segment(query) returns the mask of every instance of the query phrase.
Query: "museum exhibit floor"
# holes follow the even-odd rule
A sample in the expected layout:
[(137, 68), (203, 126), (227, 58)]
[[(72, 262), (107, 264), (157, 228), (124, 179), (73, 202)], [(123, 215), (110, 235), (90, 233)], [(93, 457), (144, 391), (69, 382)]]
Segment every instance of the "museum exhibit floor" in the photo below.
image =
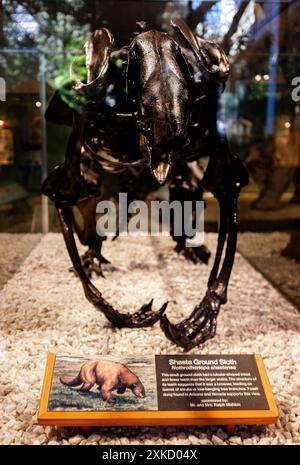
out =
[[(10, 240), (9, 235), (1, 235), (1, 254), (15, 263), (9, 279), (0, 292), (0, 411), (0, 443), (33, 444), (232, 444), (300, 444), (300, 315), (297, 309), (239, 254), (237, 254), (229, 290), (229, 302), (220, 312), (216, 337), (193, 352), (217, 354), (259, 353), (263, 356), (280, 413), (280, 418), (275, 426), (239, 426), (234, 434), (228, 435), (223, 427), (169, 427), (95, 428), (85, 435), (79, 428), (44, 428), (37, 425), (36, 414), (47, 353), (88, 356), (107, 354), (128, 354), (181, 353), (181, 349), (177, 348), (166, 339), (158, 324), (151, 328), (141, 329), (115, 329), (105, 319), (85, 298), (78, 278), (68, 271), (70, 264), (61, 234), (52, 233), (40, 238), (28, 238), (27, 246), (32, 250), (23, 262), (24, 256), (18, 261), (16, 247), (12, 258), (6, 253), (5, 242)], [(112, 263), (104, 268), (106, 279), (98, 278), (94, 281), (109, 301), (122, 311), (133, 311), (154, 297), (154, 309), (169, 299), (168, 316), (172, 321), (180, 320), (189, 313), (205, 292), (206, 282), (210, 268), (205, 265), (193, 265), (173, 251), (173, 243), (170, 238), (123, 238), (105, 243), (103, 253)], [(216, 234), (208, 234), (206, 242), (212, 250), (216, 240)], [(4, 266), (4, 257), (0, 264)]]

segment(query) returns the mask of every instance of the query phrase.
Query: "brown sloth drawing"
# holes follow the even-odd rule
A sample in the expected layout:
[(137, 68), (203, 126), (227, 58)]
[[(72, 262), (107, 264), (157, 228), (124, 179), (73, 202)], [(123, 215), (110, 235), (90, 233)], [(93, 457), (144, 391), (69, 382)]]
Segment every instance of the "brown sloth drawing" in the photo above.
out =
[(73, 378), (60, 377), (60, 382), (65, 385), (72, 387), (82, 385), (80, 389), (81, 392), (88, 392), (96, 383), (98, 386), (98, 390), (101, 392), (103, 400), (107, 402), (113, 402), (112, 391), (116, 389), (118, 394), (123, 394), (129, 387), (135, 396), (142, 399), (146, 396), (144, 387), (139, 378), (130, 370), (124, 365), (120, 363), (107, 360), (89, 360), (83, 364), (77, 376)]

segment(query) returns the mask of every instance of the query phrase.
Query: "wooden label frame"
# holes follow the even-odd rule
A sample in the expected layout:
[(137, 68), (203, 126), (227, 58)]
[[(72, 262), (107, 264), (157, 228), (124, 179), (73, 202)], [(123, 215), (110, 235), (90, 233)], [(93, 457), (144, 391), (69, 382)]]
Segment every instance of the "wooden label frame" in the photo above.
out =
[(275, 423), (279, 416), (278, 411), (268, 378), (262, 357), (258, 354), (254, 354), (254, 358), (256, 363), (262, 386), (269, 408), (265, 410), (173, 410), (160, 410), (106, 411), (54, 411), (48, 409), (56, 358), (55, 354), (48, 354), (44, 380), (41, 395), (37, 418), (40, 425), (73, 426), (89, 427), (94, 426), (161, 426), (184, 425), (226, 425), (249, 424), (268, 424)]

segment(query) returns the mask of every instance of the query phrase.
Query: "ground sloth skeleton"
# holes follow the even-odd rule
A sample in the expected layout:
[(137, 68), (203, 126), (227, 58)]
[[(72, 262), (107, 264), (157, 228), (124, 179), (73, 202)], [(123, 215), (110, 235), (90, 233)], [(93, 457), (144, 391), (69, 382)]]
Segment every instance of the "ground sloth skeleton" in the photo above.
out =
[[(70, 125), (71, 129), (64, 162), (52, 171), (43, 184), (42, 191), (55, 203), (67, 248), (75, 270), (82, 283), (86, 297), (117, 327), (147, 327), (160, 320), (162, 330), (170, 340), (188, 350), (204, 342), (215, 335), (217, 318), (221, 305), (227, 302), (227, 290), (235, 254), (237, 235), (237, 199), (241, 188), (248, 183), (248, 175), (243, 163), (230, 152), (222, 125), (217, 124), (218, 97), (226, 82), (229, 72), (228, 60), (220, 47), (196, 36), (182, 20), (174, 19), (171, 23), (175, 36), (153, 30), (147, 31), (145, 23), (138, 23), (139, 31), (135, 33), (129, 45), (112, 51), (113, 37), (108, 29), (95, 30), (85, 45), (87, 78), (84, 83), (76, 73), (76, 61), (71, 68), (71, 81), (55, 93), (46, 112), (47, 121)], [(89, 279), (94, 270), (101, 275), (101, 263), (106, 261), (101, 252), (103, 239), (97, 235), (95, 208), (101, 197), (101, 182), (104, 171), (124, 175), (126, 191), (130, 200), (138, 195), (145, 176), (150, 175), (159, 184), (169, 181), (169, 198), (180, 202), (201, 200), (204, 189), (210, 191), (218, 200), (220, 211), (218, 244), (205, 296), (184, 321), (173, 325), (165, 314), (167, 302), (157, 311), (152, 311), (152, 301), (133, 313), (122, 313), (111, 306)], [(206, 247), (185, 247), (186, 236), (174, 236), (175, 250), (194, 262), (208, 260), (210, 253)], [(87, 252), (80, 258), (74, 238), (74, 228), (82, 243), (88, 246)], [(201, 174), (201, 160), (206, 157), (209, 161), (206, 168)], [(222, 253), (227, 241), (225, 256), (221, 265)], [(74, 214), (80, 211), (81, 221)]]

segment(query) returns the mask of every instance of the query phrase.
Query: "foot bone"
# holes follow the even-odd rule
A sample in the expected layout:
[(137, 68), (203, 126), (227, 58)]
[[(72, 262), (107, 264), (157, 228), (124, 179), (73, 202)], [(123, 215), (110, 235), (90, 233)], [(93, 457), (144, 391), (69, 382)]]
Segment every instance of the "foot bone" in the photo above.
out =
[(220, 299), (213, 291), (207, 291), (207, 292), (200, 304), (195, 307), (191, 315), (181, 323), (176, 324), (172, 324), (165, 315), (162, 315), (161, 320), (161, 327), (166, 336), (174, 343), (188, 351), (197, 346), (204, 343), (207, 340), (214, 337), (216, 330), (217, 318), (222, 301)]

